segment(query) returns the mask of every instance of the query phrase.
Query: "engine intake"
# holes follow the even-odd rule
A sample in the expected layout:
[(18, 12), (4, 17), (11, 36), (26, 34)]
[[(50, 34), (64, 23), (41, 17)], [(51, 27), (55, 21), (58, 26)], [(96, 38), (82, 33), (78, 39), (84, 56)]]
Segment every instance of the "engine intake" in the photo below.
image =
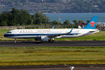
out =
[(50, 38), (47, 36), (41, 36), (41, 41), (49, 41)]

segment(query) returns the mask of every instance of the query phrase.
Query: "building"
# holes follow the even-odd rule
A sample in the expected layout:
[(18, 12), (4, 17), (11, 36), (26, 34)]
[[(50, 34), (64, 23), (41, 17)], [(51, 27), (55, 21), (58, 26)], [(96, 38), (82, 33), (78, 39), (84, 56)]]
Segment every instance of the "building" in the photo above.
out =
[(78, 28), (83, 28), (87, 25), (85, 23), (78, 23)]

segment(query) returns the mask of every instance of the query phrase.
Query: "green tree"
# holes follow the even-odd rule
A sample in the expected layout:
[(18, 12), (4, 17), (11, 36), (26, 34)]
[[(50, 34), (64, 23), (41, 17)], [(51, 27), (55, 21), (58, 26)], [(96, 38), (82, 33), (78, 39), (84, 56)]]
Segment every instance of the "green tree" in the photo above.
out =
[(89, 20), (87, 20), (86, 23), (87, 24), (91, 21)]
[(71, 23), (69, 22), (71, 21), (67, 20), (66, 21), (65, 20), (63, 24), (68, 25)]
[(50, 20), (48, 19), (50, 18), (46, 17), (47, 16), (42, 14), (44, 13), (38, 13), (40, 12), (36, 13), (32, 16), (33, 22), (33, 24), (48, 24)]
[(10, 10), (10, 18), (9, 19), (10, 23), (7, 24), (10, 26), (14, 25), (12, 26), (14, 26), (19, 24), (19, 20), (20, 10), (14, 8), (13, 7), (11, 12)]
[(83, 20), (79, 20), (78, 23), (84, 23), (84, 21)]
[(60, 25), (60, 22), (56, 21), (52, 21), (51, 24), (54, 25)]
[(10, 14), (9, 12), (4, 12), (0, 14), (0, 25), (2, 26), (6, 26), (8, 24), (9, 20), (8, 21)]
[(33, 21), (30, 14), (25, 10), (22, 9), (21, 11), (17, 9), (13, 8), (12, 9), (10, 12), (4, 12), (0, 14), (0, 25), (3, 26), (7, 26), (5, 25), (11, 26), (24, 25), (28, 25), (33, 24)]
[(78, 24), (78, 20), (74, 19), (76, 20), (73, 20), (73, 22), (76, 26)]
[(50, 20), (46, 15), (43, 15), (43, 23), (48, 24)]
[(66, 20), (66, 22), (65, 20), (63, 24), (68, 26), (65, 26), (68, 28), (73, 27), (73, 23), (72, 25), (69, 20)]
[(78, 26), (78, 22), (75, 18), (75, 20), (73, 20), (74, 26), (72, 26), (77, 28)]
[(28, 25), (32, 24), (32, 21), (31, 16), (27, 11), (22, 9), (20, 12), (19, 19), (19, 25)]
[(0, 25), (3, 26), (7, 26), (7, 22), (3, 21), (2, 21)]
[(14, 15), (19, 15), (20, 11), (18, 9), (14, 8), (11, 9), (13, 10), (9, 12)]

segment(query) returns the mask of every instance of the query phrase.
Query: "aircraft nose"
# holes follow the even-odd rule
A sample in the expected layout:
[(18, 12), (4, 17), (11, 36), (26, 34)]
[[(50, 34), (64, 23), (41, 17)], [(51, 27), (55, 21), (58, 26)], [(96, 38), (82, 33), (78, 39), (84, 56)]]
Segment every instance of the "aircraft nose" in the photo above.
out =
[(5, 34), (4, 33), (4, 37), (7, 37), (9, 35)]
[(15, 35), (6, 33), (5, 35), (4, 33), (4, 37), (10, 38), (11, 37)]

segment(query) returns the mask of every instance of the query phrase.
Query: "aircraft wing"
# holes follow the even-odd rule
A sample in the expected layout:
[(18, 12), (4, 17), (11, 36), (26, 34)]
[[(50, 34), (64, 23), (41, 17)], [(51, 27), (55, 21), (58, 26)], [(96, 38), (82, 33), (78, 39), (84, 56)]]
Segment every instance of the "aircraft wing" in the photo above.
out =
[(70, 32), (58, 34), (52, 35), (47, 36), (50, 38), (55, 38), (55, 37), (64, 35), (69, 34), (72, 32), (73, 28), (70, 30)]

